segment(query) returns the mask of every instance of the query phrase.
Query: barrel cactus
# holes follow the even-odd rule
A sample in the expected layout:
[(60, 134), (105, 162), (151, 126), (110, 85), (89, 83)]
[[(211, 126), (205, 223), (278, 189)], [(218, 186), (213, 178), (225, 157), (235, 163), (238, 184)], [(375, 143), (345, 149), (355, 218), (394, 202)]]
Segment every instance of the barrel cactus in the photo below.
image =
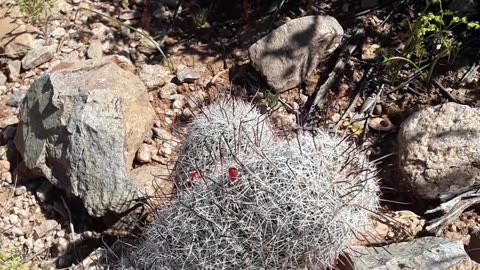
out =
[[(143, 242), (133, 251), (128, 259), (131, 269), (300, 269), (304, 268), (321, 269), (332, 266), (339, 255), (368, 226), (370, 213), (377, 211), (379, 201), (375, 167), (362, 152), (357, 151), (353, 144), (322, 132), (315, 137), (309, 134), (301, 134), (290, 140), (276, 138), (271, 127), (258, 128), (260, 115), (247, 103), (235, 102), (243, 110), (235, 111), (226, 102), (221, 105), (224, 113), (219, 113), (218, 104), (206, 109), (198, 122), (193, 122), (188, 138), (197, 138), (187, 142), (184, 151), (195, 151), (203, 163), (199, 167), (192, 154), (184, 152), (177, 169), (190, 172), (194, 170), (195, 175), (181, 174), (177, 177), (189, 177), (191, 185), (180, 190), (171, 207), (158, 211), (154, 222), (145, 230)], [(223, 151), (222, 155), (212, 155), (210, 151)], [(244, 119), (253, 120), (248, 124), (243, 124)], [(200, 143), (198, 149), (192, 142)]]

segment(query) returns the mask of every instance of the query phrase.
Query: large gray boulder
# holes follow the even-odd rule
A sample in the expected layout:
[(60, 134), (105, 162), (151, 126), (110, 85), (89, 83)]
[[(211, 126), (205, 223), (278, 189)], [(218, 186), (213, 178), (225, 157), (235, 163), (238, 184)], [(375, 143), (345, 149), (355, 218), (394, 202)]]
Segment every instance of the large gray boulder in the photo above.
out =
[(341, 26), (336, 19), (330, 16), (307, 16), (295, 19), (289, 21), (258, 41), (249, 48), (250, 59), (254, 68), (263, 75), (270, 86), (277, 90), (282, 90), (294, 87), (301, 83), (305, 78), (311, 74), (322, 60), (336, 49), (340, 43), (344, 32)]
[(387, 246), (379, 247), (353, 247), (347, 252), (354, 270), (381, 270), (428, 269), (436, 270), (457, 269), (463, 268), (455, 268), (460, 265), (469, 265), (473, 267), (479, 267), (476, 263), (471, 261), (464, 249), (463, 242), (433, 237), (424, 237), (412, 241), (392, 244)]
[(23, 157), (26, 167), (44, 176), (55, 185), (70, 194), (81, 198), (90, 215), (95, 216), (102, 216), (110, 211), (120, 213), (128, 209), (132, 200), (142, 195), (138, 187), (129, 177), (128, 172), (131, 168), (135, 153), (141, 144), (146, 133), (151, 127), (154, 117), (154, 112), (149, 102), (146, 88), (140, 79), (132, 72), (133, 68), (126, 58), (113, 56), (103, 59), (61, 64), (35, 82), (27, 94), (20, 108), (20, 121), (15, 139), (16, 146)]
[(447, 103), (442, 105), (428, 108), (412, 114), (402, 125), (398, 136), (399, 146), (399, 166), (404, 175), (408, 185), (412, 188), (412, 191), (422, 198), (431, 199), (439, 198), (441, 194), (452, 195), (464, 191), (473, 185), (480, 184), (480, 109), (454, 103)]

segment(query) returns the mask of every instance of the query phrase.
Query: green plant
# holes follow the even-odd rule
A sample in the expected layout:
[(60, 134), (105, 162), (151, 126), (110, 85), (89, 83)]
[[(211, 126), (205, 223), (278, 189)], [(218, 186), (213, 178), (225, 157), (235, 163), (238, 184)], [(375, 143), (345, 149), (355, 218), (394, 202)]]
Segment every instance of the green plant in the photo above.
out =
[[(426, 0), (426, 6), (419, 17), (411, 23), (407, 18), (401, 23), (401, 27), (406, 27), (410, 35), (400, 55), (391, 57), (386, 55), (384, 62), (396, 78), (402, 62), (406, 62), (420, 72), (427, 83), (430, 83), (434, 70), (438, 64), (451, 64), (455, 59), (461, 47), (461, 41), (459, 37), (466, 34), (469, 30), (480, 30), (480, 24), (475, 21), (468, 21), (466, 17), (460, 18), (456, 16), (449, 10), (444, 10), (440, 0)], [(422, 62), (428, 62), (427, 72), (423, 72), (420, 68)]]
[(17, 253), (15, 253), (9, 256), (8, 256), (0, 251), (0, 270), (28, 270), (29, 266), (26, 264), (22, 262), (22, 260), (21, 256)]
[(53, 5), (55, 0), (17, 0), (17, 4), (18, 4), (20, 10), (25, 17), (27, 22), (32, 24), (34, 25), (38, 24), (40, 18), (42, 14), (42, 12), (46, 12), (46, 8), (51, 8)]
[(209, 13), (209, 9), (205, 8), (201, 8), (196, 12), (192, 15), (193, 26), (194, 25), (198, 30), (198, 28), (202, 28), (207, 21)]

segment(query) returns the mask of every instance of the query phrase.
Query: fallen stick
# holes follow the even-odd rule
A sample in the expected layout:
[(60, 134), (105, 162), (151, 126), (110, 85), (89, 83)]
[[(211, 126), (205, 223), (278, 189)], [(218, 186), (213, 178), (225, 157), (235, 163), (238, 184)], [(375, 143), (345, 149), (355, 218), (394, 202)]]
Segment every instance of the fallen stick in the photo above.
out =
[(307, 119), (311, 119), (311, 117), (316, 108), (322, 108), (326, 102), (325, 96), (329, 89), (330, 89), (337, 78), (343, 72), (348, 58), (358, 46), (358, 41), (365, 35), (364, 29), (358, 29), (353, 36), (355, 43), (346, 45), (343, 49), (335, 66), (328, 76), (327, 80), (319, 88), (314, 94), (314, 99), (307, 113)]

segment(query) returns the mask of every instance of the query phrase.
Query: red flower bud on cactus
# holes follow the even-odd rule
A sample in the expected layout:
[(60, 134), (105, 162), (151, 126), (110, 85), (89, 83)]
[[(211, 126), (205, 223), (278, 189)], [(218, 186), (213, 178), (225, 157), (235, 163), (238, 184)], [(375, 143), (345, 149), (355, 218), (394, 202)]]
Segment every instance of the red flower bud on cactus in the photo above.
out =
[(233, 168), (229, 168), (228, 173), (229, 171), (229, 177), (232, 183), (233, 183), (237, 182), (238, 178), (238, 171), (237, 169), (232, 167)]
[(194, 180), (200, 180), (202, 178), (200, 173), (196, 171), (195, 171), (191, 173), (191, 179)]

